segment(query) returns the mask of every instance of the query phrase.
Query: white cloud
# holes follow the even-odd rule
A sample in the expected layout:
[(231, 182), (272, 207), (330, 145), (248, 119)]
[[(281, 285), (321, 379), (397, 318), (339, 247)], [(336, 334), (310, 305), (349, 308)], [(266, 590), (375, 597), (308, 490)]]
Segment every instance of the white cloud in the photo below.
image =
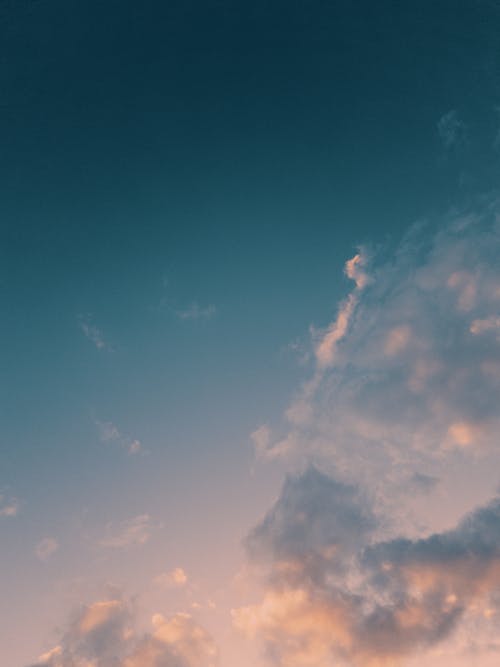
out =
[(46, 561), (59, 549), (59, 544), (57, 540), (51, 537), (46, 537), (39, 541), (35, 549), (36, 556), (42, 561)]

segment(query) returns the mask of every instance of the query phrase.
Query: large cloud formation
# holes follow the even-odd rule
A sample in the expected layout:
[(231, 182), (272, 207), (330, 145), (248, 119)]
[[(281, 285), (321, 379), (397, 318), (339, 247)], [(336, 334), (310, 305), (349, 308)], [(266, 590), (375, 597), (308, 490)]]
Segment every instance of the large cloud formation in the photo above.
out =
[[(492, 629), (500, 607), (500, 499), (494, 495), (500, 463), (500, 201), (491, 197), (476, 201), (470, 210), (452, 213), (443, 221), (416, 225), (394, 250), (362, 248), (345, 266), (345, 276), (354, 283), (329, 325), (312, 333), (312, 372), (289, 404), (281, 427), (262, 426), (252, 435), (259, 459), (280, 459), (307, 472), (288, 479), (276, 504), (246, 539), (250, 560), (264, 570), (265, 592), (261, 602), (234, 610), (234, 624), (247, 634), (262, 639), (268, 658), (280, 667), (340, 665), (366, 667), (408, 664), (426, 651), (426, 665), (434, 651), (450, 651), (452, 665), (469, 664), (500, 650)], [(460, 519), (472, 507), (481, 507)]]
[(69, 625), (59, 645), (40, 657), (35, 667), (214, 667), (217, 659), (216, 647), (210, 635), (193, 620), (191, 616), (179, 613), (168, 619), (157, 613), (152, 618), (153, 632), (140, 636), (134, 629), (134, 616), (130, 605), (122, 599), (110, 599), (96, 602), (90, 605), (82, 607)]
[(372, 252), (363, 249), (346, 263), (345, 273), (356, 285), (340, 305), (335, 319), (324, 329), (313, 332), (314, 367), (310, 378), (299, 390), (286, 411), (282, 427), (267, 430), (265, 442), (261, 437), (256, 448), (258, 457), (265, 459), (294, 455), (334, 461), (336, 469), (368, 484), (381, 479), (391, 470), (392, 480), (398, 474), (400, 483), (418, 471), (437, 476), (445, 459), (499, 455), (500, 397), (500, 205), (495, 199), (476, 204), (474, 212), (453, 213), (437, 229), (429, 223), (415, 226), (396, 250)]
[(278, 500), (262, 521), (249, 535), (247, 545), (251, 558), (264, 567), (266, 590), (262, 603), (234, 610), (234, 624), (249, 636), (262, 638), (270, 662), (282, 667), (348, 665), (353, 666), (400, 665), (410, 656), (449, 637), (462, 621), (480, 620), (483, 625), (489, 623), (500, 609), (500, 497), (469, 515), (454, 528), (418, 539), (376, 540), (376, 530), (380, 525), (368, 502), (355, 487), (342, 484), (312, 467), (301, 475), (288, 479)]

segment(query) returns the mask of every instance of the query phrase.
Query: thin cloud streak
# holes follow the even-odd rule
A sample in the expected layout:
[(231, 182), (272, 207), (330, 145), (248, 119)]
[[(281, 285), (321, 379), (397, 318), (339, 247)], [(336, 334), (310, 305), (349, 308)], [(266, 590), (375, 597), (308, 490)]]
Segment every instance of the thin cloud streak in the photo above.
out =
[(107, 536), (98, 542), (101, 547), (112, 549), (125, 549), (144, 545), (149, 541), (154, 527), (151, 517), (147, 514), (142, 514), (122, 522), (117, 526), (110, 524), (107, 527)]
[(87, 339), (99, 350), (111, 350), (112, 348), (105, 339), (103, 333), (92, 321), (91, 315), (80, 315), (78, 318), (79, 327)]
[(202, 306), (195, 301), (185, 308), (175, 310), (176, 317), (180, 320), (189, 321), (194, 321), (207, 320), (212, 318), (216, 315), (217, 311), (216, 307), (211, 304), (206, 306)]

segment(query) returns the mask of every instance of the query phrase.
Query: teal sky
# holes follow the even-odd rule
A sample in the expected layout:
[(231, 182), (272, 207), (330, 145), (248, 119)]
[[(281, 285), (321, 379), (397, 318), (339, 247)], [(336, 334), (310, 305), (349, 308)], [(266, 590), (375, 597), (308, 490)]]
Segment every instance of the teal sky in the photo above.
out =
[[(316, 666), (412, 665), (418, 651), (408, 639), (374, 659), (370, 648), (347, 649), (307, 635), (308, 656), (291, 655), (253, 607), (255, 636), (245, 640), (250, 606), (275, 593), (277, 573), (262, 575), (261, 551), (279, 563), (284, 552), (291, 562), (320, 547), (306, 534), (297, 553), (288, 543), (289, 495), (321, 493), (315, 521), (329, 535), (325, 509), (338, 517), (356, 495), (341, 484), (353, 485), (374, 500), (378, 515), (368, 519), (356, 504), (354, 524), (376, 526), (359, 548), (370, 568), (379, 568), (379, 550), (400, 566), (393, 541), (404, 535), (424, 554), (431, 530), (471, 551), (460, 517), (490, 503), (499, 489), (496, 402), (500, 394), (498, 249), (500, 136), (500, 5), (492, 0), (449, 2), (256, 2), (19, 0), (0, 4), (0, 291), (2, 299), (0, 477), (0, 662), (7, 667), (185, 667)], [(122, 619), (131, 614), (139, 647), (152, 640), (150, 616), (188, 613), (208, 634), (196, 658), (169, 642), (167, 654), (88, 640), (82, 618), (98, 600), (114, 601)], [(421, 636), (415, 646), (433, 648), (427, 664), (460, 667), (468, 654), (457, 611), (438, 639)], [(411, 482), (416, 488), (414, 505), (399, 512), (397, 505)], [(339, 552), (351, 542), (340, 519), (333, 530)], [(442, 636), (451, 647), (445, 664), (437, 651)], [(461, 610), (479, 604), (479, 592), (470, 593)], [(286, 579), (278, 591), (306, 589)], [(492, 596), (500, 583), (493, 576), (485, 585)], [(486, 649), (475, 664), (494, 665)], [(447, 603), (462, 590), (455, 581)], [(293, 624), (280, 616), (284, 634)], [(500, 519), (490, 519), (500, 537)]]

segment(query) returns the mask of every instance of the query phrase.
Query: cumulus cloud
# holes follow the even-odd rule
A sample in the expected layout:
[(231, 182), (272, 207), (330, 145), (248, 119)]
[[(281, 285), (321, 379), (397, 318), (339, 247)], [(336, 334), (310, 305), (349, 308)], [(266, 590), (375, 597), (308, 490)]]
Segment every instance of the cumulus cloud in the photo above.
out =
[(248, 537), (247, 546), (250, 558), (264, 569), (265, 591), (262, 602), (233, 610), (233, 624), (247, 635), (261, 640), (270, 663), (290, 667), (310, 665), (316, 667), (331, 665), (348, 666), (402, 665), (413, 654), (438, 644), (449, 637), (460, 626), (480, 618), (482, 624), (494, 623), (500, 608), (500, 497), (467, 516), (452, 529), (415, 539), (396, 537), (389, 539), (380, 538), (382, 523), (372, 512), (367, 499), (353, 486), (348, 486), (314, 469), (310, 469), (301, 475), (288, 479), (278, 501)]
[(340, 306), (337, 317), (320, 337), (312, 335), (317, 360), (310, 377), (297, 392), (284, 414), (284, 422), (253, 434), (261, 459), (275, 454), (284, 457), (321, 457), (335, 463), (336, 469), (347, 476), (381, 488), (396, 481), (399, 485), (416, 471), (438, 477), (444, 460), (460, 457), (499, 456), (500, 402), (499, 322), (500, 298), (500, 205), (495, 201), (483, 201), (472, 211), (452, 214), (437, 228), (416, 225), (395, 250), (372, 253), (368, 269), (366, 253), (357, 255), (346, 264), (346, 272), (357, 284)]
[(70, 622), (58, 645), (41, 656), (33, 667), (213, 667), (217, 661), (217, 649), (210, 635), (187, 614), (177, 614), (169, 618), (156, 613), (152, 618), (152, 631), (141, 635), (134, 627), (134, 614), (130, 605), (122, 599), (112, 599), (95, 602), (80, 609)]
[(107, 535), (99, 543), (102, 547), (114, 549), (122, 549), (131, 547), (144, 545), (150, 539), (153, 527), (153, 523), (151, 517), (147, 514), (142, 514), (122, 522), (117, 526), (111, 523), (107, 527)]
[(377, 523), (367, 501), (355, 486), (343, 483), (325, 475), (315, 468), (311, 468), (299, 477), (292, 477), (286, 481), (279, 499), (263, 520), (247, 537), (247, 548), (252, 557), (259, 560), (277, 559), (283, 564), (293, 569), (294, 563), (300, 563), (301, 559), (314, 553), (339, 563), (349, 554), (357, 550), (360, 543), (364, 543), (367, 538), (376, 527)]

